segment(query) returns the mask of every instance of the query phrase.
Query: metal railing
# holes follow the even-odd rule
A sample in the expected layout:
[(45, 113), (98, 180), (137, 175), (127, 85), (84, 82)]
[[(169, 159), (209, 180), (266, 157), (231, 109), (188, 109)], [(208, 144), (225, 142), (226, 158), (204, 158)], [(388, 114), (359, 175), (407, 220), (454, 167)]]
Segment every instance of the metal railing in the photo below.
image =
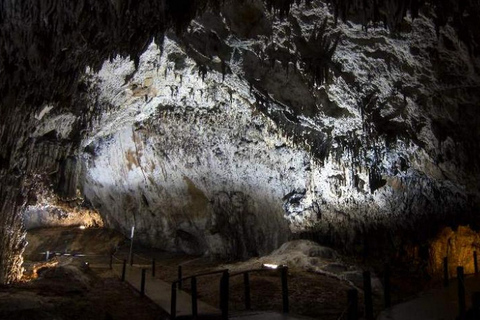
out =
[[(222, 319), (228, 319), (229, 307), (229, 286), (230, 278), (242, 275), (244, 287), (244, 302), (246, 310), (251, 310), (251, 297), (250, 274), (257, 272), (280, 272), (282, 291), (282, 311), (289, 314), (288, 277), (288, 269), (285, 265), (277, 269), (264, 268), (252, 269), (238, 272), (230, 274), (228, 269), (217, 270), (209, 272), (205, 272), (185, 277), (182, 276), (182, 266), (178, 265), (178, 278), (172, 282), (171, 289), (171, 319), (176, 319), (177, 289), (182, 289), (182, 284), (186, 281), (191, 280), (191, 293), (192, 317), (198, 316), (198, 297), (197, 278), (202, 277), (221, 274), (220, 285), (220, 307)], [(371, 275), (369, 271), (363, 271), (363, 278), (365, 311), (364, 316), (367, 320), (373, 319), (374, 315), (373, 308), (373, 300), (371, 282)], [(466, 296), (464, 268), (458, 265), (457, 270), (459, 319), (465, 319), (467, 313), (465, 297)], [(348, 320), (356, 320), (359, 318), (358, 309), (358, 292), (355, 288), (347, 291), (347, 307), (343, 312), (341, 317), (346, 314)], [(390, 284), (391, 272), (389, 266), (385, 265), (383, 277), (383, 287), (384, 307), (387, 308), (391, 307), (391, 288)], [(120, 259), (113, 254), (109, 256), (109, 266), (112, 270), (114, 261), (122, 263), (121, 282), (126, 280), (127, 259)], [(88, 256), (103, 257), (108, 257), (103, 255), (86, 255), (79, 253), (60, 253), (47, 251), (42, 253), (47, 260), (53, 256), (66, 255), (74, 257), (84, 257)], [(448, 259), (446, 256), (443, 260), (443, 282), (444, 286), (448, 286), (450, 281), (449, 274)], [(472, 297), (472, 312), (480, 313), (480, 292), (473, 292)], [(145, 295), (146, 272), (148, 268), (142, 268), (141, 277), (140, 292), (141, 297)], [(139, 258), (150, 263), (152, 274), (155, 278), (156, 263), (155, 259), (148, 259), (135, 254)], [(475, 276), (479, 274), (477, 252), (473, 251), (473, 258)]]
[[(457, 266), (456, 271), (457, 277), (458, 299), (458, 315), (457, 319), (462, 320), (467, 318), (466, 297), (464, 266)], [(473, 318), (477, 319), (480, 314), (480, 292), (472, 292), (472, 306), (469, 312), (477, 318)], [(444, 257), (443, 262), (443, 268), (444, 272), (443, 279), (443, 283), (445, 287), (448, 287), (450, 282), (449, 275), (449, 268), (448, 257)], [(477, 253), (475, 250), (473, 253), (474, 275), (478, 276), (479, 272), (478, 266)]]
[(288, 267), (282, 266), (276, 269), (268, 268), (264, 268), (247, 270), (231, 274), (230, 277), (234, 277), (236, 276), (243, 275), (244, 289), (244, 301), (246, 310), (251, 310), (251, 298), (250, 277), (250, 273), (257, 272), (279, 272), (281, 281), (282, 291), (282, 309), (283, 313), (289, 313), (289, 307), (288, 284)]
[(182, 269), (180, 265), (178, 270), (179, 278), (173, 281), (171, 287), (171, 309), (170, 311), (171, 319), (176, 319), (177, 295), (177, 288), (181, 290), (182, 283), (188, 280), (191, 280), (191, 297), (192, 315), (194, 318), (198, 316), (198, 301), (197, 278), (202, 277), (215, 275), (222, 274), (220, 282), (220, 308), (222, 315), (222, 319), (228, 319), (228, 285), (229, 273), (228, 269), (225, 269), (208, 272), (201, 273), (185, 277), (182, 277)]
[[(288, 267), (284, 266), (277, 269), (262, 268), (256, 269), (252, 269), (230, 274), (228, 269), (219, 270), (197, 274), (186, 277), (180, 277), (176, 280), (172, 282), (171, 293), (171, 319), (175, 319), (176, 317), (177, 291), (182, 283), (188, 280), (191, 280), (191, 297), (192, 315), (194, 318), (198, 316), (198, 301), (197, 278), (207, 276), (218, 274), (222, 274), (220, 281), (220, 304), (221, 318), (227, 320), (229, 315), (229, 286), (230, 278), (233, 277), (243, 275), (244, 282), (245, 306), (247, 310), (251, 310), (251, 300), (249, 274), (255, 272), (279, 272), (282, 286), (282, 310), (285, 314), (289, 312), (288, 285)], [(181, 275), (181, 268), (179, 268), (179, 275)]]

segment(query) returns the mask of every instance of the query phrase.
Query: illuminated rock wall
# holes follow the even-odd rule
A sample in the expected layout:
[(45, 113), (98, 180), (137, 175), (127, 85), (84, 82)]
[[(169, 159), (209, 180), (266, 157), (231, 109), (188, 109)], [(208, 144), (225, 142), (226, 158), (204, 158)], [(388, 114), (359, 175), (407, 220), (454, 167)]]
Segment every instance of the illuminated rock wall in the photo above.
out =
[[(136, 226), (142, 242), (167, 249), (241, 257), (266, 253), (288, 238), (288, 231), (317, 230), (324, 241), (348, 248), (364, 241), (365, 235), (388, 246), (433, 235), (439, 222), (467, 218), (476, 202), (478, 164), (471, 163), (470, 145), (479, 145), (472, 138), (459, 139), (459, 132), (468, 129), (477, 130), (473, 110), (480, 100), (470, 85), (478, 83), (478, 60), (472, 60), (451, 29), (442, 30), (440, 39), (450, 39), (455, 48), (446, 48), (442, 41), (438, 42), (433, 23), (423, 16), (407, 23), (410, 31), (394, 38), (383, 28), (365, 30), (359, 24), (340, 24), (329, 32), (342, 34), (332, 62), (340, 69), (332, 68), (331, 82), (315, 85), (305, 65), (295, 60), (301, 43), (296, 38), (308, 39), (318, 21), (334, 18), (323, 4), (291, 9), (291, 18), (283, 20), (265, 13), (258, 3), (225, 10), (225, 20), (208, 14), (194, 22), (183, 40), (167, 38), (162, 51), (153, 43), (141, 57), (137, 70), (131, 60), (119, 58), (104, 64), (100, 72), (92, 76), (98, 84), (99, 102), (105, 110), (85, 141), (83, 193), (106, 218), (107, 224), (120, 228), (127, 234), (132, 225)], [(253, 34), (241, 27), (231, 11), (243, 9), (261, 17), (251, 27)], [(288, 52), (290, 58), (275, 59), (275, 52)], [(281, 66), (286, 59), (289, 67)]]
[(450, 277), (456, 277), (458, 266), (463, 266), (465, 274), (472, 274), (475, 272), (474, 265), (474, 250), (480, 255), (480, 235), (467, 226), (460, 226), (453, 231), (452, 228), (448, 227), (442, 230), (429, 244), (430, 249), (429, 264), (429, 273), (438, 277), (442, 277), (444, 270), (444, 258), (448, 258), (448, 267)]
[[(286, 181), (291, 174), (310, 164), (310, 158), (306, 152), (292, 150), (286, 146), (287, 140), (280, 135), (274, 123), (253, 108), (254, 99), (248, 95), (248, 86), (245, 82), (223, 81), (220, 73), (209, 74), (202, 80), (196, 69), (196, 64), (190, 59), (172, 41), (166, 41), (163, 56), (154, 44), (141, 58), (139, 69), (125, 86), (115, 85), (123, 82), (123, 76), (134, 71), (133, 64), (120, 59), (111, 64), (107, 62), (99, 74), (104, 102), (117, 104), (99, 120), (99, 131), (86, 140), (84, 192), (87, 198), (106, 218), (106, 223), (126, 230), (135, 225), (137, 235), (142, 242), (171, 250), (181, 250), (191, 253), (207, 253), (233, 257), (243, 257), (267, 253), (288, 239), (287, 221), (283, 217), (283, 197), (296, 188), (304, 190), (305, 172), (295, 181)], [(184, 62), (183, 70), (174, 70), (167, 56), (175, 55)]]

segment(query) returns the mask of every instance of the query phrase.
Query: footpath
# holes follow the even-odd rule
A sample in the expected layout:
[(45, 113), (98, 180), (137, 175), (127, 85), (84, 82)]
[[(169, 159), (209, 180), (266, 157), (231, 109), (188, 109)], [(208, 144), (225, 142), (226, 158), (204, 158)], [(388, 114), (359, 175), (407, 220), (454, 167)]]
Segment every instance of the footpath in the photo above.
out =
[[(169, 314), (171, 313), (171, 292), (172, 288), (171, 284), (152, 276), (151, 269), (147, 268), (146, 272), (144, 290), (145, 296), (152, 301)], [(236, 313), (229, 315), (229, 319), (248, 320), (310, 320), (308, 318), (279, 313), (269, 312), (259, 312), (252, 311), (248, 312)], [(177, 289), (176, 294), (176, 319), (192, 319), (192, 296), (181, 290)], [(135, 289), (141, 292), (142, 276), (142, 268), (140, 267), (127, 265), (125, 271), (125, 281)], [(221, 319), (221, 311), (218, 309), (200, 300), (197, 300), (198, 315), (197, 319), (208, 319), (212, 320)], [(111, 264), (115, 274), (121, 277), (123, 270), (123, 264)]]
[[(449, 283), (448, 287), (439, 287), (420, 294), (414, 299), (403, 303), (398, 304), (382, 312), (376, 320), (455, 320), (459, 315), (459, 304), (458, 283), (458, 279), (451, 279)], [(466, 309), (472, 308), (471, 297), (474, 292), (480, 292), (480, 276), (475, 276), (471, 275), (465, 277), (465, 295)]]

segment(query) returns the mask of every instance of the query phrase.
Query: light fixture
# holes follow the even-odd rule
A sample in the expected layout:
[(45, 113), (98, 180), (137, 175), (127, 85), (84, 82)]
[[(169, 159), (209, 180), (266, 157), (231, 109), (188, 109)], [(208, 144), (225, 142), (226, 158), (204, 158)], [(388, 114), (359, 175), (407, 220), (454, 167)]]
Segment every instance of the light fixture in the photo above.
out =
[(275, 269), (277, 269), (279, 266), (280, 265), (272, 264), (262, 264), (262, 268)]
[(82, 225), (80, 227), (79, 225), (79, 229), (83, 230), (86, 229), (86, 226)]

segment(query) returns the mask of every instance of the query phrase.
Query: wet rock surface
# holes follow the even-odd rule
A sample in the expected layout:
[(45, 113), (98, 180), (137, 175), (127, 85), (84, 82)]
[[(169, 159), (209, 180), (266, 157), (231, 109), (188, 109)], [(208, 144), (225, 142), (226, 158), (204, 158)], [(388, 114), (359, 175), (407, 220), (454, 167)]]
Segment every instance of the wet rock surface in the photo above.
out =
[(447, 258), (449, 276), (455, 277), (457, 273), (457, 267), (462, 265), (465, 274), (475, 274), (474, 254), (480, 254), (479, 248), (480, 246), (480, 235), (468, 226), (460, 226), (453, 230), (449, 226), (440, 232), (436, 238), (429, 242), (429, 270), (431, 274), (436, 276), (439, 278), (443, 277), (444, 269), (444, 258)]

